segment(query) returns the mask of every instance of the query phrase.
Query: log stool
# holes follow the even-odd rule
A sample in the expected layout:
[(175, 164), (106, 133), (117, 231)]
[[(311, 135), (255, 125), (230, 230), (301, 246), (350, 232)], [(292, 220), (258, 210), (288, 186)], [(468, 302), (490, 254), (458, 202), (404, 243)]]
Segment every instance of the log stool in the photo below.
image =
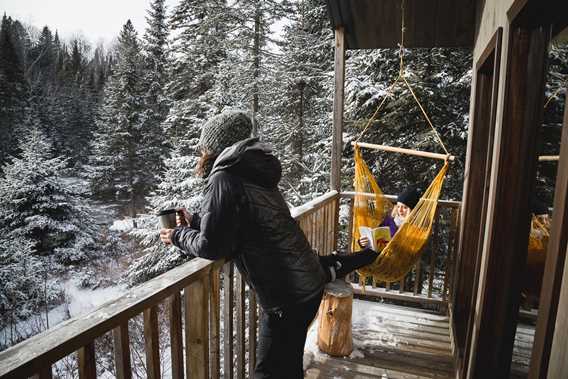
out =
[(347, 283), (342, 279), (338, 279), (333, 282), (327, 284), (325, 288), (324, 295), (319, 309), (318, 346), (320, 350), (332, 356), (346, 356), (350, 355), (353, 349), (352, 334), (352, 315), (353, 289), (351, 285)]

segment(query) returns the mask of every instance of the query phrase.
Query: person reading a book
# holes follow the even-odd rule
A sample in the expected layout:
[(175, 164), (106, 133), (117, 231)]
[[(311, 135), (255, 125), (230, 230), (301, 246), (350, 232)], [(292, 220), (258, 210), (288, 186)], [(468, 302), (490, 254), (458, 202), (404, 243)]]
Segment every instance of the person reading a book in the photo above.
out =
[[(397, 201), (390, 215), (387, 215), (379, 227), (388, 227), (390, 231), (390, 237), (394, 236), (398, 229), (406, 219), (419, 200), (420, 196), (416, 188), (412, 186), (410, 186), (397, 196)], [(359, 245), (362, 247), (372, 246), (368, 236), (362, 236), (358, 241)]]

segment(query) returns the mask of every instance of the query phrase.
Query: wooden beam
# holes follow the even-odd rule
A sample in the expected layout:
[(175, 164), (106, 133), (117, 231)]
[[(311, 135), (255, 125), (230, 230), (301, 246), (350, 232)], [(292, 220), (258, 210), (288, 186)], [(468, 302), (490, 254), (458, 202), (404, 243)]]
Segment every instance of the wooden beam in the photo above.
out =
[(243, 276), (237, 270), (235, 277), (235, 292), (236, 318), (237, 316), (236, 325), (236, 344), (237, 366), (236, 379), (245, 379), (245, 356), (246, 352), (245, 335), (245, 284)]
[(167, 301), (170, 327), (171, 363), (172, 371), (172, 379), (184, 379), (183, 348), (182, 317), (181, 296), (179, 292), (175, 292)]
[(559, 155), (542, 155), (544, 156), (539, 156), (539, 160), (540, 162), (549, 161), (559, 161)]
[(90, 342), (83, 347), (78, 351), (78, 363), (79, 379), (96, 379), (96, 368), (95, 351), (94, 342)]
[(209, 288), (209, 277), (207, 276), (200, 280), (192, 283), (184, 290), (185, 310), (185, 342), (187, 367), (186, 368), (186, 378), (208, 379), (209, 375), (209, 344), (208, 340), (209, 336), (209, 319), (208, 315), (209, 303), (209, 298), (208, 294)]
[[(548, 371), (548, 378), (564, 378), (568, 377), (568, 349), (566, 348), (568, 345), (568, 260), (565, 260), (563, 280), (561, 289), (560, 298), (558, 304), (558, 313), (556, 319), (555, 332), (553, 338), (553, 342), (550, 355)], [(568, 246), (565, 250), (564, 254), (568, 253)]]
[(494, 182), (493, 207), (488, 227), (491, 233), (487, 240), (481, 267), (481, 275), (471, 346), (476, 347), (471, 350), (467, 378), (493, 377), (504, 378), (509, 376), (519, 308), (522, 274), (526, 264), (528, 237), (530, 227), (529, 208), (529, 194), (533, 192), (536, 172), (537, 134), (542, 122), (547, 53), (550, 32), (545, 28), (531, 29), (517, 26), (513, 23), (509, 32), (509, 47), (508, 66), (505, 87), (503, 118), (501, 124), (501, 134), (498, 167), (490, 181)]
[[(539, 304), (539, 312), (529, 374), (529, 378), (545, 378), (548, 370), (549, 356), (555, 330), (556, 316), (560, 309), (558, 303), (566, 257), (566, 247), (568, 239), (568, 97), (565, 103), (563, 129), (561, 139), (560, 154), (554, 196), (554, 210), (551, 225), (551, 229), (546, 258)], [(561, 314), (565, 314), (565, 309), (562, 309)]]
[(217, 267), (211, 271), (210, 280), (210, 339), (210, 343), (209, 347), (210, 351), (210, 375), (211, 379), (220, 379), (220, 293), (221, 289), (220, 280), (220, 273), (221, 267)]
[(343, 27), (338, 27), (335, 31), (335, 58), (334, 62), (335, 72), (335, 92), (333, 106), (333, 135), (331, 165), (331, 190), (335, 190), (339, 192), (341, 188), (341, 163), (343, 143), (343, 124), (344, 102), (345, 61), (345, 32)]
[(233, 346), (233, 314), (234, 292), (233, 286), (234, 278), (234, 267), (232, 261), (230, 261), (224, 264), (223, 271), (224, 301), (223, 307), (224, 337), (224, 378), (233, 379), (234, 375), (233, 360), (234, 353)]
[(131, 369), (130, 348), (129, 341), (128, 322), (125, 323), (114, 329), (113, 330), (113, 338), (114, 354), (116, 374), (117, 379), (128, 379), (132, 378)]
[(150, 379), (160, 379), (160, 372), (159, 339), (158, 314), (158, 306), (156, 305), (144, 310), (144, 330), (145, 344), (147, 377)]
[(352, 142), (351, 144), (354, 146), (358, 146), (375, 150), (383, 151), (392, 152), (409, 155), (429, 158), (443, 160), (448, 160), (452, 161), (455, 160), (455, 156), (451, 155), (436, 153), (422, 151), (418, 150), (410, 149), (395, 147), (384, 145), (374, 144), (362, 142)]

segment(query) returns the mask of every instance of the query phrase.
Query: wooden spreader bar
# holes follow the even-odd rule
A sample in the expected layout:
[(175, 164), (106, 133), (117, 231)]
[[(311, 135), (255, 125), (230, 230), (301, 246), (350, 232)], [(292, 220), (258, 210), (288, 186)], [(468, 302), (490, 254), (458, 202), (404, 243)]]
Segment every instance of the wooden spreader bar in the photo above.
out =
[(545, 161), (559, 161), (559, 155), (542, 155), (544, 156), (539, 156), (539, 160), (540, 162)]
[(362, 147), (376, 150), (392, 152), (423, 157), (443, 160), (447, 160), (454, 161), (456, 156), (437, 153), (428, 152), (410, 149), (395, 147), (388, 146), (384, 145), (373, 144), (361, 142), (352, 142), (351, 144), (354, 146), (358, 146)]

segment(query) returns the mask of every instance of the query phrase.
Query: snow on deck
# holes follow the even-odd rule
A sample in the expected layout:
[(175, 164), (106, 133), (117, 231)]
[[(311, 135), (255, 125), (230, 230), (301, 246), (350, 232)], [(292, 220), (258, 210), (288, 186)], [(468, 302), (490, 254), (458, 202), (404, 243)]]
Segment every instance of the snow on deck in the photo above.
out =
[(449, 325), (449, 317), (420, 310), (355, 299), (353, 303), (352, 323), (353, 343), (353, 351), (349, 357), (335, 358), (319, 351), (317, 344), (317, 319), (309, 330), (305, 351), (304, 364), (306, 371), (305, 378), (425, 378), (449, 378), (453, 369)]

